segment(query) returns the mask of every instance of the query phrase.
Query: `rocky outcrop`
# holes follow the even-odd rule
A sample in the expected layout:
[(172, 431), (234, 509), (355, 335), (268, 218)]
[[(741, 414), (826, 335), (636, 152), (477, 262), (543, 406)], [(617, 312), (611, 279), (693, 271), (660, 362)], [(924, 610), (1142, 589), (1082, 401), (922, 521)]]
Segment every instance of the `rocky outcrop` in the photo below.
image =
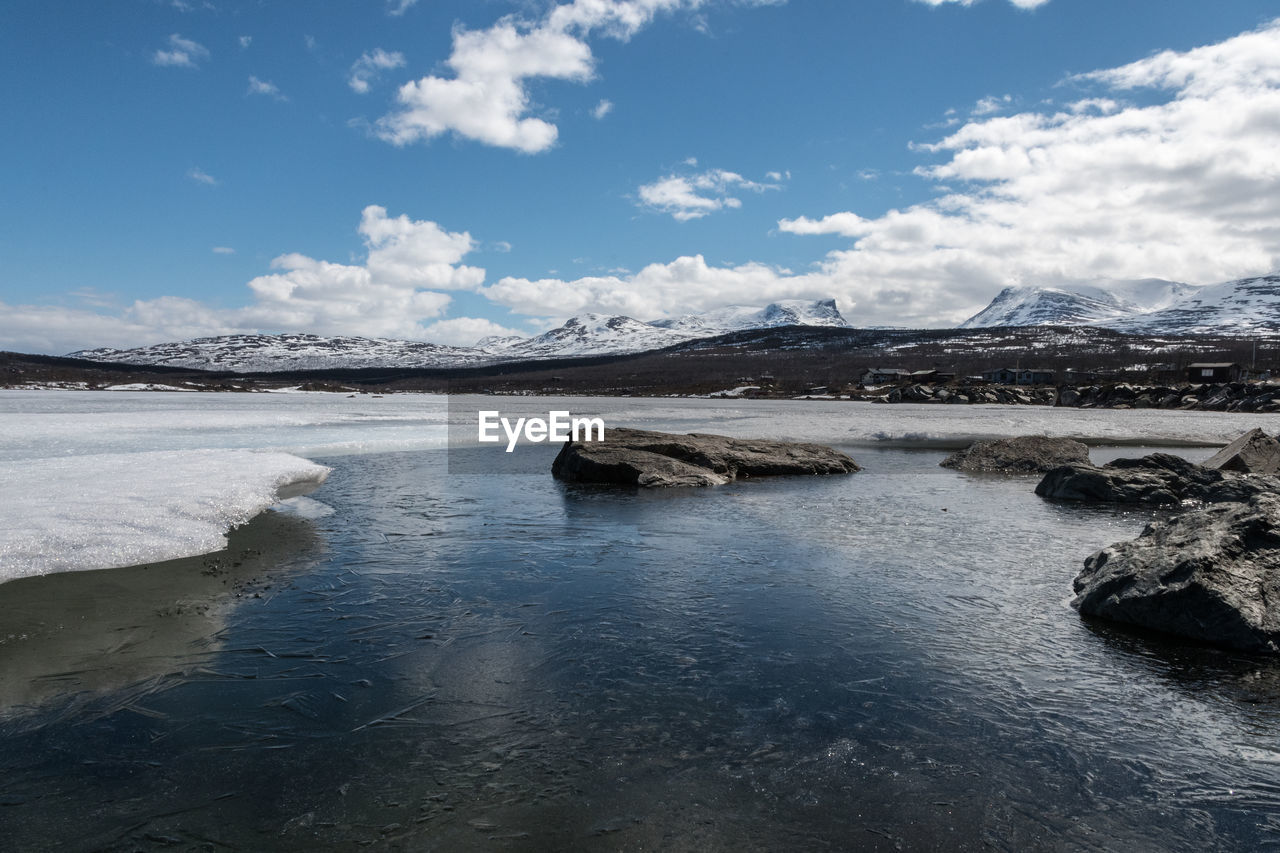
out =
[(1144, 385), (1116, 382), (1081, 385), (1066, 384), (1059, 386), (1018, 386), (962, 381), (958, 383), (918, 384), (864, 392), (854, 398), (883, 403), (924, 403), (1032, 405), (1089, 408), (1129, 409), (1148, 408), (1270, 413), (1280, 412), (1280, 382), (1239, 382), (1208, 384)]
[(621, 428), (609, 429), (604, 440), (591, 442), (566, 442), (554, 462), (551, 471), (556, 478), (571, 482), (624, 484), (647, 487), (720, 485), (740, 478), (781, 475), (850, 473), (860, 470), (852, 458), (824, 445), (757, 439), (737, 439), (718, 435), (696, 434), (683, 435)]
[(1082, 443), (1071, 439), (1042, 436), (1022, 436), (995, 440), (974, 442), (966, 449), (956, 452), (940, 463), (944, 467), (970, 472), (1013, 474), (1025, 474), (1044, 473), (1063, 465), (1089, 463), (1088, 448)]
[(1248, 500), (1261, 492), (1280, 492), (1280, 478), (1266, 475), (1239, 475), (1231, 472), (1203, 467), (1171, 454), (1156, 453), (1137, 459), (1120, 459), (1103, 466), (1078, 463), (1061, 466), (1048, 472), (1035, 489), (1037, 496), (1060, 500), (1160, 505), (1178, 504), (1186, 499), (1211, 503)]
[(1235, 649), (1280, 652), (1280, 496), (1260, 493), (1246, 502), (1214, 505), (1185, 513), (1167, 521), (1149, 525), (1137, 539), (1108, 547), (1089, 557), (1074, 583), (1076, 596), (1072, 604), (1083, 613)]
[(1280, 441), (1267, 435), (1260, 429), (1255, 428), (1237, 439), (1201, 464), (1204, 468), (1245, 473), (1280, 474)]

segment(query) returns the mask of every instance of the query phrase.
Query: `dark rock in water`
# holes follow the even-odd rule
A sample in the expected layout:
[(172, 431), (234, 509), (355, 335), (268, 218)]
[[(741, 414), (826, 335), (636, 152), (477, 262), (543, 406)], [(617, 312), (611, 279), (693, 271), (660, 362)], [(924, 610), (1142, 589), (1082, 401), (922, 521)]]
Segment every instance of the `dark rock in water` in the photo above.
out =
[(1267, 435), (1260, 429), (1255, 428), (1241, 436), (1209, 459), (1201, 463), (1203, 467), (1220, 470), (1247, 473), (1280, 474), (1280, 441)]
[(720, 485), (738, 478), (777, 475), (850, 473), (860, 470), (854, 460), (840, 452), (822, 445), (758, 439), (737, 439), (718, 435), (696, 434), (683, 435), (621, 428), (609, 429), (603, 441), (565, 443), (553, 464), (552, 473), (556, 478), (572, 482), (609, 483), (650, 487)]
[(1235, 649), (1280, 652), (1280, 495), (1260, 494), (1243, 503), (1225, 503), (1187, 512), (1170, 520), (1150, 525), (1137, 539), (1107, 547), (1085, 560), (1085, 567), (1073, 583), (1077, 595), (1072, 604), (1084, 613)]
[(1163, 505), (1195, 500), (1211, 503), (1248, 500), (1255, 495), (1265, 492), (1280, 492), (1280, 479), (1266, 475), (1241, 475), (1203, 467), (1171, 454), (1157, 453), (1137, 459), (1118, 459), (1104, 466), (1077, 463), (1062, 466), (1049, 471), (1035, 489), (1036, 494), (1043, 497), (1062, 500)]
[(1003, 439), (977, 442), (945, 459), (940, 465), (963, 471), (1014, 474), (1044, 473), (1060, 466), (1075, 463), (1089, 464), (1088, 447), (1082, 443), (1071, 439), (1042, 436), (1023, 436)]

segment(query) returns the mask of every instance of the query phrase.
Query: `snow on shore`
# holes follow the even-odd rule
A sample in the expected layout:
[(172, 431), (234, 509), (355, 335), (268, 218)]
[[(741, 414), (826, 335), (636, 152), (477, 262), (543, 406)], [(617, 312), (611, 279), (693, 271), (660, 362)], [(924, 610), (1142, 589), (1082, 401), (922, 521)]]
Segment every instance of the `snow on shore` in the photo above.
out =
[(4, 506), (4, 524), (0, 526), (0, 583), (31, 575), (137, 565), (213, 552), (226, 547), (225, 533), (283, 499), (311, 492), (323, 482), (331, 469), (289, 454), (240, 450), (186, 450), (82, 455), (0, 462), (0, 506)]

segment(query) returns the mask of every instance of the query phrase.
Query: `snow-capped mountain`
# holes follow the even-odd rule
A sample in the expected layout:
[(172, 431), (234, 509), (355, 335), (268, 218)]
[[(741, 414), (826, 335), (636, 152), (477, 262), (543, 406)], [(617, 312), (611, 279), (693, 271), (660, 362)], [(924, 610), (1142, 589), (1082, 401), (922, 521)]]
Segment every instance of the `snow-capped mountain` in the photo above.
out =
[(962, 323), (961, 328), (1042, 325), (1093, 325), (1125, 332), (1148, 334), (1200, 334), (1238, 336), (1280, 333), (1280, 273), (1204, 286), (1196, 286), (1155, 279), (1053, 287), (1007, 287), (985, 309)]
[(1238, 280), (1193, 289), (1159, 310), (1134, 315), (1106, 324), (1110, 328), (1130, 333), (1211, 334), (1235, 336), (1274, 335), (1280, 332), (1280, 273), (1265, 276)]
[(773, 303), (763, 308), (735, 306), (715, 310), (699, 315), (685, 315), (677, 318), (654, 321), (648, 325), (694, 336), (712, 335), (757, 328), (771, 328), (785, 326), (816, 326), (851, 327), (840, 313), (834, 299), (812, 301), (798, 300), (785, 300)]
[(70, 357), (101, 361), (146, 365), (162, 365), (217, 371), (254, 372), (383, 367), (424, 367), (457, 366), (491, 360), (477, 350), (445, 346), (424, 342), (339, 336), (322, 336), (306, 334), (249, 334), (203, 338), (182, 342), (159, 344), (126, 350), (107, 348), (85, 350), (69, 353)]
[(831, 299), (812, 302), (793, 300), (760, 307), (730, 307), (698, 317), (690, 316), (648, 324), (629, 317), (586, 314), (570, 319), (560, 327), (530, 338), (496, 336), (483, 339), (474, 347), (450, 347), (426, 342), (301, 334), (234, 335), (152, 345), (128, 350), (105, 348), (76, 351), (70, 357), (142, 365), (159, 365), (232, 372), (268, 372), (333, 369), (462, 367), (496, 362), (642, 352), (733, 331), (792, 325), (849, 327)]
[(981, 328), (1005, 326), (1064, 325), (1108, 325), (1112, 322), (1166, 308), (1181, 297), (1199, 289), (1193, 286), (1159, 279), (1109, 281), (1090, 284), (1076, 284), (1053, 287), (1011, 286), (1001, 291), (985, 309), (962, 323), (959, 328)]
[(762, 308), (754, 306), (732, 306), (697, 315), (687, 315), (677, 318), (643, 322), (624, 316), (585, 314), (572, 318), (562, 326), (532, 338), (514, 341), (489, 338), (480, 343), (485, 352), (503, 357), (546, 358), (638, 352), (662, 348), (690, 340), (750, 329), (790, 326), (820, 326), (851, 327), (839, 312), (834, 299), (812, 301), (790, 300), (776, 302)]
[(661, 348), (685, 341), (694, 335), (676, 333), (624, 316), (611, 316), (588, 313), (570, 319), (562, 326), (531, 338), (516, 341), (495, 352), (505, 357), (545, 358), (637, 352)]

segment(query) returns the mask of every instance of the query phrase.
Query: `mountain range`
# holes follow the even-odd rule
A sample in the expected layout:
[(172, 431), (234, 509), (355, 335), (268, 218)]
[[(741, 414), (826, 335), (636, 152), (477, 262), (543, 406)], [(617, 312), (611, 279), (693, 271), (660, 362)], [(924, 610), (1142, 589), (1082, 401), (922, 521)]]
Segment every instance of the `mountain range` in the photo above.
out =
[(1280, 332), (1280, 273), (1205, 286), (1195, 286), (1157, 279), (1117, 281), (1051, 287), (1017, 286), (1004, 288), (987, 307), (961, 324), (960, 328), (980, 328), (1049, 325), (1075, 326), (1090, 325), (1134, 334), (1256, 336), (1273, 336)]
[[(108, 362), (242, 372), (368, 368), (416, 368), (465, 367), (506, 362), (645, 352), (736, 332), (787, 327), (852, 328), (832, 299), (813, 301), (787, 300), (761, 307), (737, 306), (646, 323), (629, 317), (588, 313), (572, 318), (559, 327), (532, 337), (490, 337), (471, 347), (454, 347), (416, 341), (299, 334), (221, 336), (124, 350), (105, 348), (71, 352), (72, 357)], [(1083, 284), (1006, 287), (982, 310), (961, 324), (959, 329), (1042, 326), (1093, 327), (1140, 335), (1213, 335), (1231, 337), (1280, 337), (1280, 273), (1202, 287), (1158, 279), (1100, 281)]]
[(697, 315), (690, 315), (648, 323), (623, 316), (584, 314), (570, 319), (561, 326), (531, 338), (491, 337), (479, 341), (475, 347), (452, 347), (415, 341), (301, 334), (219, 336), (126, 349), (102, 348), (76, 351), (70, 357), (99, 361), (237, 372), (259, 372), (381, 367), (415, 368), (462, 367), (502, 362), (642, 352), (732, 332), (793, 326), (850, 327), (832, 299), (814, 301), (786, 300), (759, 307), (735, 306)]

